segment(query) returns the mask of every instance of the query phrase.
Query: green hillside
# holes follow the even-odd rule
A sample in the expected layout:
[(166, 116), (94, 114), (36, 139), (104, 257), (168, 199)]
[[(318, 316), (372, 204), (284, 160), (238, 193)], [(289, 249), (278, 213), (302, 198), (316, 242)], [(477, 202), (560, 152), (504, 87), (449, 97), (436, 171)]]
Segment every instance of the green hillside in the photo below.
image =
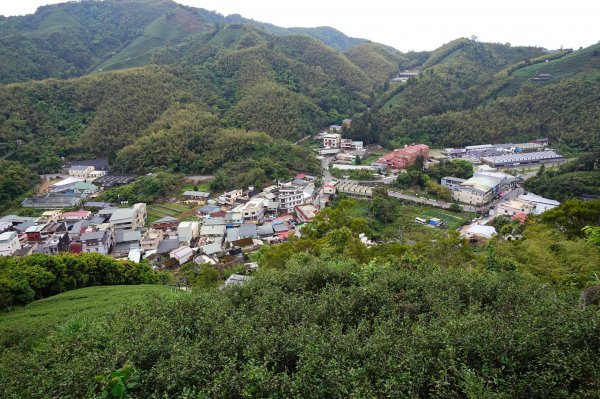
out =
[(307, 28), (297, 27), (288, 29), (291, 33), (307, 35), (312, 37), (322, 42), (332, 48), (339, 51), (346, 51), (357, 45), (358, 45), (367, 41), (363, 39), (349, 37), (336, 29), (329, 27), (323, 27)]
[(354, 137), (363, 139), (369, 142), (389, 142), (395, 140), (394, 145), (401, 145), (416, 140), (423, 140), (427, 137), (417, 137), (405, 138), (397, 131), (408, 122), (431, 115), (437, 115), (452, 111), (468, 110), (477, 106), (486, 99), (497, 82), (496, 73), (510, 65), (525, 59), (537, 57), (544, 53), (543, 49), (531, 47), (513, 47), (507, 44), (483, 43), (469, 39), (458, 39), (443, 46), (429, 54), (429, 58), (423, 65), (417, 78), (409, 80), (406, 84), (392, 84), (387, 91), (377, 99), (375, 105), (369, 112), (355, 119), (351, 132)]
[(119, 1), (112, 0), (103, 2), (72, 2), (41, 7), (32, 15), (5, 18), (0, 21), (0, 65), (3, 71), (0, 81), (5, 83), (52, 77), (65, 78), (79, 76), (86, 73), (95, 65), (105, 59), (113, 56), (134, 40), (145, 27), (177, 5), (169, 0)]
[[(597, 81), (600, 77), (600, 43), (586, 48), (568, 53), (561, 57), (548, 57), (530, 65), (514, 70), (510, 75), (510, 81), (504, 85), (498, 93), (501, 96), (510, 96), (515, 94), (520, 90), (530, 90), (536, 87), (543, 86), (556, 83), (565, 78), (574, 77), (582, 80)], [(551, 74), (552, 78), (546, 81), (532, 81), (531, 79), (539, 74)]]
[(35, 341), (35, 351), (17, 346), (0, 353), (0, 387), (5, 398), (98, 397), (102, 388), (94, 377), (109, 374), (129, 363), (134, 367), (138, 383), (126, 389), (133, 398), (170, 397), (329, 397), (333, 398), (368, 397), (593, 397), (599, 389), (597, 322), (595, 312), (581, 310), (576, 292), (562, 291), (510, 272), (441, 271), (413, 258), (390, 258), (362, 266), (348, 260), (319, 258), (304, 254), (288, 259), (285, 270), (259, 273), (249, 285), (225, 291), (200, 289), (190, 295), (154, 296), (147, 301), (104, 313), (86, 322), (73, 322)]
[[(61, 157), (115, 156), (116, 151), (155, 131), (147, 129), (168, 110), (177, 110), (189, 103), (221, 119), (222, 126), (262, 131), (275, 138), (294, 141), (327, 124), (336, 123), (365, 108), (372, 86), (364, 72), (339, 53), (306, 36), (273, 36), (248, 25), (228, 25), (213, 33), (206, 43), (191, 44), (176, 50), (184, 63), (174, 66), (153, 66), (93, 74), (71, 80), (49, 80), (0, 86), (0, 109), (4, 111), (0, 121), (0, 141), (6, 145), (0, 150), (12, 159), (26, 163), (33, 169), (47, 172), (56, 170), (61, 164)], [(208, 163), (190, 163), (174, 162), (167, 165), (172, 171), (197, 173), (215, 173), (216, 169), (207, 169)], [(158, 166), (159, 159), (168, 159), (169, 148), (161, 148), (164, 156), (157, 156), (153, 165), (142, 166), (145, 162), (120, 164), (118, 172), (136, 172)], [(192, 149), (193, 153), (208, 159), (212, 155), (197, 152)], [(314, 167), (308, 162), (306, 171)]]
[[(75, 77), (94, 71), (103, 71), (143, 66), (157, 61), (165, 52), (203, 42), (224, 26), (234, 24), (251, 26), (266, 33), (282, 36), (300, 34), (309, 36), (337, 50), (345, 50), (366, 40), (351, 38), (330, 27), (287, 29), (233, 15), (228, 17), (206, 10), (180, 5), (170, 0), (109, 0), (101, 1), (71, 2), (40, 7), (34, 15), (0, 18), (0, 65), (4, 73), (0, 79), (2, 83), (25, 81), (34, 79)], [(171, 59), (169, 63), (178, 62), (177, 58)], [(224, 47), (228, 47), (228, 43), (221, 43)]]
[(478, 143), (521, 142), (547, 136), (556, 145), (563, 145), (572, 151), (583, 151), (590, 150), (600, 131), (600, 115), (597, 111), (600, 82), (582, 81), (573, 77), (556, 84), (537, 87), (530, 90), (523, 90), (518, 95), (510, 97), (499, 97), (467, 110), (444, 112), (438, 115), (428, 115), (411, 120), (404, 120), (392, 128), (387, 135), (381, 134), (389, 140), (403, 140), (400, 142), (422, 141), (429, 142), (436, 146), (462, 146)]
[(401, 70), (405, 69), (408, 64), (408, 58), (400, 52), (390, 49), (384, 46), (372, 43), (365, 43), (354, 46), (345, 53), (346, 57), (365, 72), (368, 77), (378, 84), (382, 84), (390, 79)]
[(139, 36), (115, 55), (104, 61), (100, 64), (93, 67), (97, 70), (102, 70), (121, 69), (146, 65), (150, 64), (153, 56), (158, 49), (171, 46), (181, 46), (187, 40), (201, 40), (202, 36), (206, 34), (211, 33), (214, 29), (213, 25), (201, 20), (191, 11), (184, 8), (176, 8), (161, 16), (146, 26)]
[(117, 313), (125, 306), (131, 306), (149, 301), (152, 296), (168, 293), (169, 289), (161, 285), (131, 285), (129, 286), (108, 286), (83, 288), (62, 293), (46, 299), (39, 300), (10, 312), (3, 311), (0, 315), (0, 347), (4, 348), (16, 345), (25, 346), (33, 340), (37, 340), (51, 334), (58, 329), (78, 328), (106, 316)]

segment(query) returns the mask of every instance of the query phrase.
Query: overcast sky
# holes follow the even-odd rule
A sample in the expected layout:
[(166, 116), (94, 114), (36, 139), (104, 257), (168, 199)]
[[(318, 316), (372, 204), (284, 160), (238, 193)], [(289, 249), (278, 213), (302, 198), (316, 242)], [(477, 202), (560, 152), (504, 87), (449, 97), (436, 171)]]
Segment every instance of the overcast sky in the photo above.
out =
[[(506, 0), (500, 1), (478, 0), (413, 0), (409, 1), (379, 0), (300, 0), (296, 1), (274, 0), (175, 0), (180, 3), (216, 11), (226, 15), (237, 13), (245, 17), (286, 27), (302, 26), (306, 27), (331, 26), (353, 37), (360, 37), (392, 46), (402, 51), (415, 50), (431, 50), (453, 39), (475, 35), (482, 41), (509, 43), (513, 45), (534, 45), (554, 49), (564, 47), (576, 48), (588, 46), (600, 41), (600, 0), (571, 0), (567, 1), (547, 0)], [(32, 13), (40, 5), (63, 2), (54, 0), (0, 0), (0, 15), (18, 15)]]

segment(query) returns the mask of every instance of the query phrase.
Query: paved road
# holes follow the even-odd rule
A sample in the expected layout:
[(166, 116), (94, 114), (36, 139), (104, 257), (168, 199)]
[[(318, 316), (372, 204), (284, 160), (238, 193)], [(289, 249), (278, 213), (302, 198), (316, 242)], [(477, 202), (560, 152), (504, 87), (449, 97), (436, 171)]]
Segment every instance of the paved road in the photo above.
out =
[(325, 156), (321, 162), (322, 178), (323, 185), (326, 185), (330, 183), (334, 179), (329, 170), (329, 166), (331, 162), (331, 158)]
[(306, 136), (293, 143), (295, 145), (297, 145), (311, 138), (313, 136), (309, 135), (307, 136)]
[[(448, 209), (450, 207), (451, 203), (443, 201), (435, 200), (404, 194), (398, 191), (388, 190), (388, 194), (392, 197), (404, 200), (428, 205), (444, 209)], [(325, 157), (321, 160), (322, 180), (323, 185), (329, 184), (334, 178), (329, 171), (329, 167), (331, 162), (331, 158)], [(378, 180), (361, 182), (361, 181), (342, 179), (336, 179), (340, 182), (346, 182), (360, 184), (369, 184), (378, 183), (391, 184), (396, 178), (396, 176), (391, 176)], [(467, 211), (475, 212), (475, 208), (466, 204), (463, 209)], [(323, 190), (321, 186), (320, 195), (323, 196)]]
[(185, 179), (191, 180), (194, 181), (199, 181), (199, 182), (213, 179), (214, 177), (214, 175), (185, 175)]
[[(402, 193), (398, 191), (388, 190), (389, 196), (411, 202), (423, 204), (444, 209), (448, 209), (453, 203), (440, 200), (434, 200), (422, 197)], [(492, 209), (489, 215), (496, 215), (497, 205), (506, 199), (514, 199), (525, 191), (521, 188), (516, 188), (512, 190), (503, 198), (495, 200), (485, 206), (480, 207), (464, 204), (460, 204), (464, 211), (475, 212), (480, 211), (485, 208)], [(329, 170), (332, 159), (328, 157), (324, 157), (321, 162), (322, 178), (323, 185), (329, 184), (334, 179)], [(396, 176), (391, 176), (379, 180), (367, 181), (361, 181), (342, 179), (336, 179), (340, 182), (345, 183), (368, 184), (379, 183), (390, 184), (395, 181)], [(528, 178), (535, 174), (535, 172), (525, 174), (525, 178)], [(323, 196), (323, 190), (321, 186), (320, 195)]]

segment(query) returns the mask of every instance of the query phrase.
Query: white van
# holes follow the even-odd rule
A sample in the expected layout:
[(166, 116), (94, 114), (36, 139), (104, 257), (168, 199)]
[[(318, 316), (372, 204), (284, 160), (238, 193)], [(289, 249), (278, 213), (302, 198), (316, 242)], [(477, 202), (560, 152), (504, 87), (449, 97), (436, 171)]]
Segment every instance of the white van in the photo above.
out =
[(416, 223), (425, 224), (427, 224), (427, 220), (419, 217), (416, 217), (415, 220)]

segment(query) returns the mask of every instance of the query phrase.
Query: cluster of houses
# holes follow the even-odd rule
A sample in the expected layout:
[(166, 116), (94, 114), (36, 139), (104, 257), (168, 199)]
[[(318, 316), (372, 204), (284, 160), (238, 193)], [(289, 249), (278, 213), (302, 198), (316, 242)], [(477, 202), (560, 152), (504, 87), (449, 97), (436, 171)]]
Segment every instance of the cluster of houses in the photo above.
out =
[(451, 158), (462, 158), (468, 160), (474, 164), (486, 164), (495, 167), (511, 167), (532, 164), (556, 162), (562, 162), (564, 157), (547, 147), (549, 142), (547, 138), (540, 138), (531, 142), (514, 144), (513, 143), (495, 144), (488, 144), (469, 146), (462, 148), (447, 148), (442, 151), (443, 154)]
[(266, 243), (276, 243), (288, 240), (290, 235), (299, 234), (299, 226), (312, 220), (319, 211), (315, 203), (315, 177), (299, 173), (292, 181), (271, 186), (259, 191), (253, 188), (233, 190), (211, 199), (209, 193), (194, 191), (183, 192), (185, 201), (203, 205), (187, 221), (168, 216), (146, 224), (147, 214), (146, 204), (138, 203), (128, 208), (116, 207), (108, 203), (88, 201), (77, 211), (47, 210), (38, 218), (22, 217), (11, 215), (0, 218), (0, 255), (24, 256), (36, 253), (55, 255), (61, 252), (84, 253), (99, 253), (138, 262), (145, 258), (156, 267), (175, 268), (189, 261), (214, 264), (221, 267), (244, 263), (244, 253), (256, 250)]
[(333, 156), (334, 163), (331, 168), (336, 168), (342, 170), (356, 170), (354, 169), (371, 170), (374, 172), (379, 172), (387, 170), (397, 170), (406, 169), (414, 165), (418, 157), (422, 157), (424, 161), (428, 159), (429, 155), (429, 146), (422, 144), (412, 144), (388, 153), (382, 156), (375, 161), (367, 165), (355, 164), (358, 157), (364, 157), (367, 152), (364, 148), (362, 141), (353, 141), (349, 139), (343, 139), (340, 133), (323, 133), (318, 137), (323, 140), (322, 147), (317, 151), (320, 156)]
[(342, 164), (353, 164), (357, 157), (363, 157), (366, 152), (362, 141), (355, 141), (351, 139), (342, 138), (342, 132), (344, 127), (349, 127), (352, 121), (349, 119), (345, 119), (341, 125), (331, 125), (328, 130), (323, 131), (316, 136), (317, 140), (322, 140), (321, 148), (316, 151), (321, 156), (333, 156), (336, 161)]
[[(530, 214), (538, 215), (550, 209), (557, 207), (560, 203), (554, 200), (548, 199), (532, 193), (528, 193), (520, 195), (516, 198), (507, 200), (500, 203), (496, 208), (495, 217), (505, 216), (517, 221), (523, 225)], [(491, 224), (493, 220), (488, 220), (483, 223), (476, 221), (468, 225), (462, 227), (460, 231), (461, 236), (470, 240), (483, 241), (490, 239), (497, 234), (495, 229)], [(519, 237), (508, 236), (507, 239), (515, 239)]]

